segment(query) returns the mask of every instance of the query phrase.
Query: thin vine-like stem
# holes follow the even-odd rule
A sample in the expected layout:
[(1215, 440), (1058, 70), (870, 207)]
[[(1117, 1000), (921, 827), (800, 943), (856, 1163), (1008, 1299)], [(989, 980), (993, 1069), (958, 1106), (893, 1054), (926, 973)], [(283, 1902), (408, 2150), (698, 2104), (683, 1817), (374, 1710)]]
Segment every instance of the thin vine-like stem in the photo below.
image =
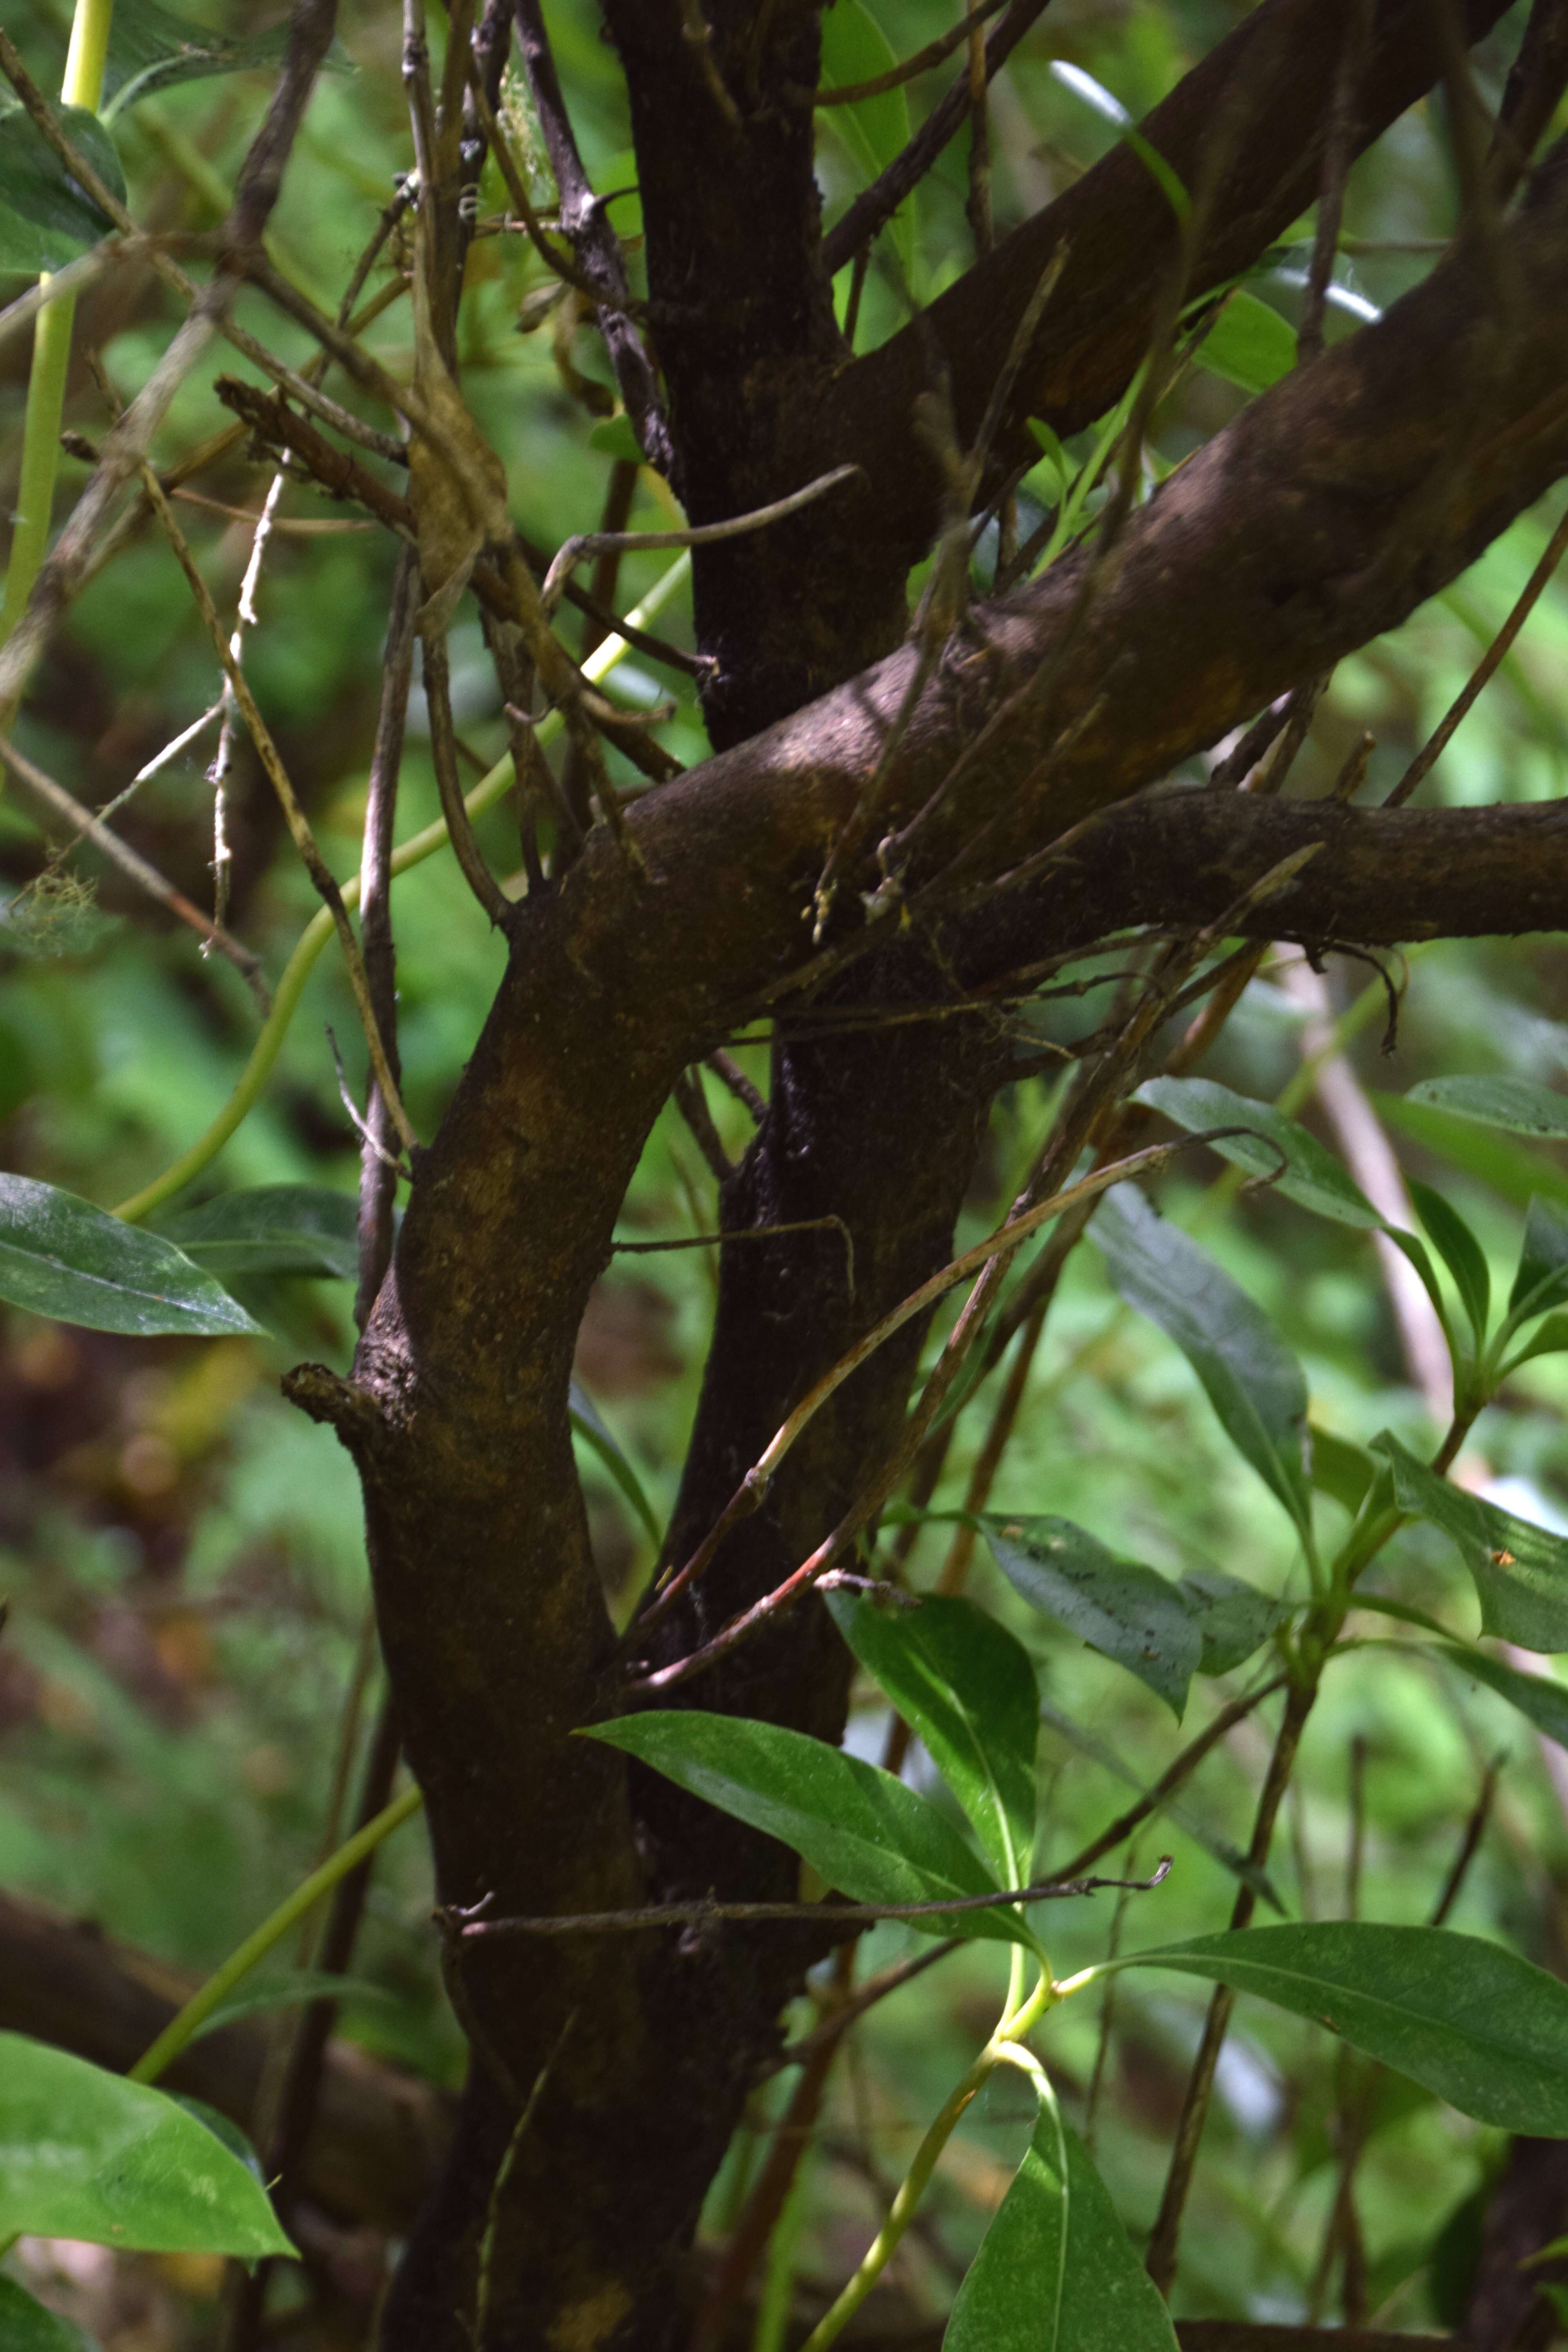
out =
[[(59, 437), (77, 299), (74, 290), (47, 304), (37, 320), (24, 426), (23, 449), (13, 538), (6, 575), (4, 607), (0, 614), (0, 641), (4, 640), (26, 604), (47, 546), (59, 453)], [(100, 105), (113, 0), (76, 0), (61, 95), (64, 105), (96, 112)], [(9, 713), (0, 709), (0, 728), (8, 723)], [(41, 292), (49, 273), (40, 278)]]

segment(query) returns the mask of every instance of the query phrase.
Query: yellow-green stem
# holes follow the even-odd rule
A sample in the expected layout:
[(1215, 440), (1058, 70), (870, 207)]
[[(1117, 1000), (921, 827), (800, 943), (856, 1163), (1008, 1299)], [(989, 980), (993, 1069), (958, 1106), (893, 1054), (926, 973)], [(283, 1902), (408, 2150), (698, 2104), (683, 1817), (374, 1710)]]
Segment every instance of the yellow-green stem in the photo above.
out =
[(130, 2080), (150, 2084), (163, 2073), (232, 1990), (331, 1889), (422, 1806), (422, 1795), (413, 1787), (394, 1801), (307, 1877), (239, 1947), (177, 2013), (140, 2060), (128, 2071)]
[[(47, 306), (37, 316), (29, 378), (16, 514), (7, 571), (4, 608), (0, 614), (0, 643), (15, 625), (29, 597), (47, 546), (58, 461), (60, 428), (75, 312), (75, 295), (68, 295)], [(61, 95), (63, 105), (97, 111), (100, 104), (113, 0), (77, 0)], [(9, 713), (0, 712), (0, 721), (8, 722)]]
[[(129, 1222), (138, 1222), (184, 1188), (213, 1161), (258, 1101), (277, 1061), (308, 979), (334, 929), (331, 915), (323, 907), (305, 928), (277, 984), (272, 1011), (258, 1036), (247, 1066), (223, 1110), (195, 1144), (147, 1186), (118, 1205), (113, 1213)], [(389, 863), (393, 877), (400, 877), (449, 843), (446, 822), (439, 819), (399, 845)], [(492, 806), (512, 783), (514, 772), (509, 752), (466, 794), (465, 804), (471, 818)], [(643, 626), (655, 616), (689, 571), (689, 554), (681, 555), (629, 617), (634, 625)], [(583, 665), (584, 674), (595, 684), (605, 679), (629, 650), (625, 639), (617, 635), (607, 638)], [(545, 717), (535, 732), (542, 748), (554, 740), (563, 722), (557, 710)], [(358, 904), (360, 884), (357, 874), (342, 884), (342, 900), (351, 909)]]

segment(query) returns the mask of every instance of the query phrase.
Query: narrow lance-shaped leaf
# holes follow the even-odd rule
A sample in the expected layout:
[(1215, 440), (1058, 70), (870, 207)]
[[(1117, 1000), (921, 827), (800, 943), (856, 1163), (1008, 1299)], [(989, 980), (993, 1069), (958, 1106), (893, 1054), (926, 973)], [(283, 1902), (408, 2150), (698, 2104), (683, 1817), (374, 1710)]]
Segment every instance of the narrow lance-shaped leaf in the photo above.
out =
[(1521, 1321), (1568, 1301), (1568, 1219), (1538, 1195), (1530, 1202), (1520, 1263), (1509, 1301), (1509, 1313)]
[(1124, 1300), (1154, 1321), (1187, 1355), (1231, 1441), (1282, 1503), (1304, 1536), (1310, 1532), (1310, 1504), (1305, 1456), (1307, 1391), (1300, 1366), (1279, 1335), (1249, 1297), (1191, 1238), (1159, 1216), (1135, 1187), (1121, 1184), (1107, 1195), (1089, 1232), (1105, 1256), (1113, 1284)]
[[(192, 79), (278, 66), (286, 52), (289, 28), (286, 21), (253, 36), (226, 37), (163, 8), (154, 0), (115, 0), (104, 72), (105, 116), (109, 119), (152, 94)], [(335, 44), (325, 63), (328, 70), (347, 70), (347, 61)]]
[[(860, 0), (837, 0), (822, 16), (820, 83), (824, 89), (848, 88), (883, 76), (900, 62), (883, 28)], [(868, 183), (874, 181), (910, 141), (910, 123), (906, 89), (901, 86), (854, 104), (828, 109), (824, 117), (843, 138)], [(915, 259), (913, 200), (907, 197), (892, 218), (892, 236), (907, 278), (912, 273)]]
[(194, 1262), (216, 1276), (289, 1274), (352, 1279), (358, 1271), (357, 1203), (350, 1195), (317, 1186), (281, 1184), (240, 1190), (223, 1194), (172, 1220), (163, 1231)]
[(1568, 1541), (1447, 1482), (1421, 1463), (1387, 1431), (1373, 1442), (1392, 1465), (1397, 1507), (1436, 1526), (1457, 1546), (1474, 1583), (1480, 1604), (1483, 1631), (1539, 1652), (1554, 1653), (1568, 1649)]
[(1292, 1924), (1232, 1931), (1137, 1954), (1121, 1965), (1170, 1969), (1255, 1993), (1284, 2010), (1312, 2019), (1482, 2122), (1542, 2137), (1568, 2137), (1568, 1986), (1500, 1946), (1445, 1929), (1342, 1921)]
[(1330, 1220), (1367, 1230), (1381, 1228), (1384, 1220), (1331, 1152), (1309, 1130), (1271, 1105), (1239, 1094), (1215, 1082), (1199, 1078), (1155, 1077), (1139, 1087), (1134, 1099), (1157, 1110), (1188, 1132), (1199, 1133), (1228, 1127), (1249, 1130), (1214, 1138), (1210, 1148), (1251, 1176), (1269, 1181), (1280, 1195)]
[[(892, 1775), (797, 1731), (758, 1721), (691, 1710), (647, 1711), (586, 1728), (584, 1734), (620, 1748), (718, 1809), (777, 1839), (803, 1856), (826, 1881), (859, 1903), (896, 1905), (985, 1894), (998, 1884), (945, 1815)], [(926, 1932), (1021, 1940), (1021, 1924), (1007, 1907), (949, 1916), (935, 1915), (914, 1923)]]
[(89, 1328), (141, 1336), (169, 1334), (216, 1336), (255, 1333), (258, 1328), (241, 1306), (169, 1241), (116, 1218), (68, 1192), (34, 1180), (0, 1174), (0, 1298), (36, 1313)]
[(574, 1379), (569, 1386), (569, 1421), (574, 1433), (590, 1446), (626, 1498), (657, 1549), (662, 1544), (662, 1533), (658, 1521), (637, 1472), (604, 1421), (593, 1401)]
[(1289, 1614), (1286, 1607), (1248, 1583), (1211, 1565), (1184, 1572), (1176, 1589), (1199, 1634), (1202, 1645), (1199, 1671), (1208, 1676), (1230, 1673), (1256, 1653)]
[(1505, 1076), (1457, 1076), (1424, 1081), (1409, 1090), (1406, 1100), (1415, 1105), (1436, 1108), (1479, 1124), (1526, 1136), (1559, 1140), (1568, 1139), (1568, 1097), (1537, 1082)]
[(16, 2034), (0, 2033), (0, 2240), (17, 2233), (82, 2240), (139, 2251), (215, 2252), (253, 2259), (293, 2252), (258, 2179), (207, 2128), (162, 2091), (124, 2080), (65, 2052)]
[(1489, 1270), (1482, 1248), (1466, 1223), (1439, 1192), (1414, 1179), (1406, 1180), (1414, 1205), (1455, 1281), (1479, 1347), (1484, 1342), (1489, 1310), (1490, 1292)]
[(1522, 1715), (1538, 1731), (1562, 1748), (1568, 1750), (1568, 1688), (1550, 1675), (1527, 1675), (1479, 1649), (1449, 1643), (1434, 1654), (1489, 1688)]
[(1116, 1556), (1086, 1531), (1068, 1520), (1047, 1515), (1020, 1520), (989, 1515), (984, 1523), (986, 1538), (1000, 1570), (1031, 1605), (1136, 1675), (1180, 1717), (1184, 1709), (1191, 1678), (1202, 1661), (1202, 1636), (1178, 1591), (1146, 1564)]
[(882, 1604), (871, 1594), (840, 1591), (828, 1595), (827, 1606), (849, 1647), (921, 1739), (972, 1823), (984, 1853), (1002, 1885), (1021, 1885), (1027, 1876), (1035, 1830), (1038, 1695), (1034, 1670), (1022, 1645), (984, 1611), (964, 1600), (931, 1595), (913, 1607)]
[(1134, 2251), (1102, 2181), (1072, 2128), (1044, 2103), (1026, 2155), (959, 2291), (943, 2341), (943, 2352), (1175, 2352), (1176, 2337), (1166, 2305)]

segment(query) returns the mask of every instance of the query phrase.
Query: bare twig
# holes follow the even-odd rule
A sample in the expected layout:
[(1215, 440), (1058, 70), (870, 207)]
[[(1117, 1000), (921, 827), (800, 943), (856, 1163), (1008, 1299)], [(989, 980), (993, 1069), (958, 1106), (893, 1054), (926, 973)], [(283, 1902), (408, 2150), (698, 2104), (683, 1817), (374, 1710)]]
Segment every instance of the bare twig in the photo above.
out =
[(493, 925), (505, 930), (515, 910), (486, 865), (478, 845), (465, 803), (457, 761), (450, 700), (449, 669), (444, 632), (437, 628), (426, 630), (422, 635), (423, 676), (430, 724), (430, 744), (443, 815), (447, 822), (454, 854), (471, 891)]
[(1357, 132), (1355, 109), (1371, 40), (1374, 0), (1344, 0), (1344, 19), (1340, 55), (1324, 146), (1315, 239), (1298, 335), (1299, 359), (1305, 363), (1323, 349), (1323, 327), (1327, 292), (1338, 250), (1346, 183)]
[(241, 668), (235, 661), (209, 593), (153, 468), (142, 460), (142, 476), (147, 493), (188, 583), (262, 764), (277, 793), (297, 850), (332, 917), (374, 1070), (395, 1127), (405, 1150), (417, 1149), (417, 1139), (405, 1111), (386, 1055), (371, 1001), (359, 947), (337, 882), (321, 855), (307, 818)]
[(1416, 754), (1383, 805), (1393, 808), (1403, 805), (1423, 782), (1466, 716), (1508, 654), (1528, 617), (1558, 567), (1568, 546), (1568, 516), (1565, 512), (1510, 613), (1468, 679), (1422, 750)]
[(575, 534), (563, 542), (547, 572), (541, 594), (546, 614), (552, 613), (561, 602), (564, 582), (575, 564), (590, 554), (702, 547), (742, 536), (793, 515), (843, 482), (861, 475), (860, 467), (852, 464), (837, 467), (791, 494), (742, 515), (715, 523), (653, 532), (595, 532)]
[(1166, 1855), (1148, 1879), (1084, 1878), (1074, 1882), (1048, 1881), (998, 1892), (900, 1905), (699, 1901), (603, 1912), (488, 1919), (451, 1906), (436, 1915), (444, 1928), (458, 1944), (505, 1937), (632, 1931), (668, 1926), (704, 1927), (729, 1923), (805, 1922), (859, 1927), (888, 1920), (915, 1920), (975, 1913), (1045, 1900), (1087, 1896), (1107, 1889), (1154, 1890), (1168, 1877), (1173, 1861)]
[(250, 986), (265, 1016), (270, 1010), (270, 999), (258, 958), (223, 928), (210, 919), (148, 862), (7, 740), (0, 736), (0, 761), (24, 785), (104, 855), (143, 892), (172, 913), (233, 964)]
[(940, 36), (883, 74), (858, 83), (816, 91), (813, 102), (818, 110), (855, 104), (898, 88), (945, 60), (963, 43), (973, 40), (979, 28), (1005, 4), (1005, 0), (981, 0), (944, 35)]

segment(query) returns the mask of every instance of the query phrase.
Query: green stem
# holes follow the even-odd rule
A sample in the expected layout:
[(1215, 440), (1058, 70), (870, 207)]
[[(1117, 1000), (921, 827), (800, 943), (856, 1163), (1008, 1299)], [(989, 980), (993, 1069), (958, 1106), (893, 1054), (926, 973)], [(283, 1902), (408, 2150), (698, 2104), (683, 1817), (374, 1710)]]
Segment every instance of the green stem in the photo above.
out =
[[(59, 451), (59, 437), (75, 311), (73, 294), (50, 304), (37, 316), (29, 378), (16, 515), (7, 571), (4, 608), (0, 614), (0, 643), (9, 634), (25, 607), (44, 559), (49, 534)], [(61, 95), (63, 105), (98, 111), (100, 102), (113, 0), (77, 0)]]
[(423, 1801), (419, 1789), (411, 1788), (383, 1810), (305, 1879), (227, 1958), (177, 2013), (129, 2073), (130, 2080), (150, 2084), (164, 2072), (235, 1987), (308, 1914), (317, 1902), (420, 1808)]
[[(335, 929), (329, 910), (321, 908), (306, 926), (278, 982), (272, 1011), (258, 1036), (245, 1069), (224, 1108), (196, 1143), (152, 1182), (117, 1206), (113, 1213), (128, 1222), (137, 1223), (185, 1187), (212, 1162), (258, 1100), (279, 1055), (307, 981)], [(400, 845), (390, 861), (391, 875), (397, 878), (450, 843), (445, 819), (435, 822)], [(483, 777), (464, 800), (470, 818), (494, 805), (514, 782), (510, 752)], [(690, 555), (682, 553), (628, 618), (640, 627), (654, 618), (689, 571)], [(606, 638), (583, 664), (584, 676), (599, 684), (629, 651), (626, 639), (616, 635)], [(550, 746), (564, 723), (558, 710), (549, 714), (535, 730), (542, 748)], [(343, 904), (353, 909), (358, 903), (360, 884), (357, 874), (342, 884)]]

